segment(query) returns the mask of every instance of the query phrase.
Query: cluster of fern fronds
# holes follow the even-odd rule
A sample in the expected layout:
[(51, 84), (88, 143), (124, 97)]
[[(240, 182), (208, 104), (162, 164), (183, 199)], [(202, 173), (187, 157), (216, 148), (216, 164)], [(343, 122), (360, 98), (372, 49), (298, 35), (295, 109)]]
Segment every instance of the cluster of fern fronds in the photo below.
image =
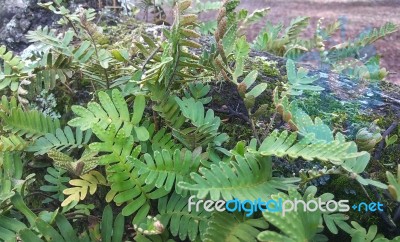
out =
[[(250, 218), (242, 212), (209, 212), (201, 206), (195, 211), (189, 209), (189, 197), (216, 201), (236, 198), (242, 200), (302, 198), (306, 201), (333, 198), (335, 194), (327, 193), (320, 194), (310, 181), (329, 174), (355, 180), (362, 186), (373, 186), (383, 191), (389, 189), (393, 201), (400, 201), (400, 181), (388, 172), (389, 186), (385, 182), (369, 179), (363, 175), (370, 159), (370, 153), (358, 149), (356, 144), (341, 133), (335, 132), (318, 118), (313, 119), (297, 106), (296, 97), (304, 91), (317, 92), (322, 90), (304, 68), (296, 68), (295, 62), (289, 59), (286, 63), (288, 82), (274, 90), (273, 103), (269, 104), (259, 97), (269, 89), (267, 83), (260, 79), (257, 70), (249, 69), (247, 64), (251, 47), (241, 32), (245, 26), (265, 16), (266, 9), (249, 15), (246, 11), (236, 12), (239, 0), (227, 0), (222, 3), (215, 25), (215, 43), (207, 50), (193, 51), (200, 48), (197, 15), (190, 12), (191, 0), (178, 1), (174, 8), (174, 21), (171, 27), (158, 28), (154, 31), (139, 26), (119, 39), (121, 44), (104, 43), (110, 33), (96, 24), (96, 13), (91, 9), (68, 10), (60, 0), (41, 5), (62, 16), (59, 22), (63, 27), (55, 31), (46, 27), (30, 32), (27, 37), (33, 42), (34, 50), (19, 57), (1, 46), (0, 91), (3, 95), (0, 104), (0, 240), (9, 241), (186, 241), (327, 241), (329, 235), (342, 233), (356, 241), (390, 241), (378, 233), (375, 225), (366, 229), (340, 211), (293, 212), (285, 216), (267, 212), (256, 212)], [(233, 148), (226, 145), (230, 134), (221, 132), (222, 120), (208, 105), (212, 100), (210, 82), (230, 82), (235, 86), (247, 112), (248, 126), (253, 131), (252, 139), (237, 142)], [(296, 160), (320, 162), (326, 168), (316, 172), (297, 171), (293, 177), (277, 177), (272, 168), (275, 158), (282, 158), (289, 162)], [(43, 90), (56, 94), (57, 101), (64, 105), (59, 110), (61, 118), (52, 118), (45, 115), (34, 102)], [(261, 130), (255, 126), (269, 108), (275, 110), (287, 125), (287, 129)], [(289, 28), (288, 39), (297, 35), (297, 30)], [(302, 19), (293, 24), (302, 26)]]

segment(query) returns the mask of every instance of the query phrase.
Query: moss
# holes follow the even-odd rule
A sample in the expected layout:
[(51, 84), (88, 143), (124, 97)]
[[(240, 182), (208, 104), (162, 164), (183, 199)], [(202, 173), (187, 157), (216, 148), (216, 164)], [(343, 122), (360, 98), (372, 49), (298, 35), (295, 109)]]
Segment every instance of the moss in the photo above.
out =
[[(330, 192), (335, 191), (334, 196), (336, 201), (341, 200), (349, 200), (349, 204), (350, 208), (353, 204), (358, 204), (362, 202), (369, 202), (369, 198), (365, 194), (365, 193), (358, 182), (345, 176), (338, 176), (333, 179), (326, 185), (319, 188), (319, 193)], [(359, 212), (351, 208), (347, 214), (352, 220), (363, 224), (367, 226), (378, 224), (380, 219), (377, 213), (373, 213)]]
[(226, 123), (221, 127), (221, 131), (226, 133), (228, 134), (230, 138), (226, 144), (225, 143), (225, 147), (229, 148), (233, 148), (239, 141), (245, 140), (247, 141), (251, 139), (253, 134), (251, 128), (247, 125), (232, 123)]

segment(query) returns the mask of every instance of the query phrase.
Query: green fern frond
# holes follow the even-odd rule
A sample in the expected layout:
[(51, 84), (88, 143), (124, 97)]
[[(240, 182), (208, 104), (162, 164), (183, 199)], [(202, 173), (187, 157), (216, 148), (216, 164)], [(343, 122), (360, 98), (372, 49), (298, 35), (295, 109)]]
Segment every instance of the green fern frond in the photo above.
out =
[(145, 181), (147, 177), (138, 173), (139, 170), (130, 159), (126, 159), (113, 164), (106, 168), (107, 174), (107, 181), (111, 184), (111, 188), (106, 197), (106, 201), (109, 202), (113, 201), (118, 205), (124, 204), (122, 211), (123, 216), (129, 216), (135, 213), (132, 223), (135, 224), (139, 224), (148, 214), (150, 210), (151, 200), (158, 199), (169, 193), (164, 188), (157, 188), (151, 184), (147, 185)]
[(190, 173), (196, 171), (200, 165), (200, 158), (199, 154), (195, 154), (187, 150), (177, 150), (173, 153), (164, 149), (160, 152), (155, 150), (153, 157), (148, 154), (144, 154), (144, 162), (137, 159), (132, 159), (131, 162), (139, 169), (138, 174), (147, 176), (145, 180), (146, 184), (154, 184), (158, 188), (162, 187), (169, 192), (174, 188), (176, 193), (186, 195), (177, 184), (181, 181), (189, 182), (190, 178)]
[(205, 105), (211, 102), (212, 97), (207, 96), (207, 95), (211, 89), (212, 88), (208, 85), (204, 85), (203, 83), (199, 82), (195, 83), (189, 83), (188, 89), (190, 90), (186, 91), (185, 89), (185, 97), (188, 98), (192, 97), (197, 101), (199, 101)]
[(267, 222), (263, 219), (256, 219), (246, 218), (245, 216), (238, 213), (219, 212), (215, 212), (211, 217), (208, 223), (208, 227), (204, 236), (204, 241), (207, 242), (221, 241), (222, 242), (229, 242), (233, 241), (240, 242), (244, 242), (257, 241), (257, 235), (264, 229), (268, 228)]
[(12, 135), (8, 137), (2, 136), (0, 136), (0, 152), (11, 151), (21, 151), (25, 150), (25, 149), (28, 144), (24, 139), (19, 136), (15, 135)]
[(159, 199), (158, 204), (158, 211), (160, 215), (160, 220), (163, 225), (170, 231), (173, 236), (179, 236), (179, 239), (183, 241), (188, 238), (189, 240), (194, 241), (197, 239), (202, 238), (203, 239), (208, 225), (207, 224), (211, 215), (211, 213), (204, 210), (203, 209), (189, 211), (188, 204), (188, 197), (183, 197), (175, 193), (173, 193), (170, 197), (166, 196)]
[(6, 116), (7, 115), (9, 115), (13, 109), (15, 109), (19, 108), (19, 106), (17, 102), (17, 97), (16, 99), (13, 95), (10, 99), (7, 96), (3, 95), (1, 99), (0, 106), (0, 116), (3, 120)]
[(159, 89), (156, 93), (154, 88), (152, 91), (155, 94), (152, 98), (153, 101), (157, 101), (157, 104), (153, 106), (153, 110), (157, 112), (166, 122), (169, 126), (175, 129), (179, 129), (184, 123), (185, 122), (185, 118), (182, 114), (180, 110), (180, 108), (176, 100), (176, 96), (174, 95), (168, 95), (164, 92), (160, 90)]
[(11, 89), (12, 91), (16, 91), (18, 87), (20, 77), (20, 73), (25, 66), (25, 62), (21, 60), (21, 58), (14, 56), (13, 52), (9, 51), (7, 51), (5, 46), (0, 46), (0, 58), (3, 62), (3, 67), (1, 64), (0, 67), (0, 90), (1, 90), (11, 85)]
[[(64, 200), (64, 196), (63, 191), (68, 187), (64, 184), (69, 182), (70, 178), (66, 176), (64, 176), (66, 172), (66, 170), (58, 169), (52, 167), (48, 167), (47, 169), (47, 173), (44, 177), (44, 180), (48, 182), (50, 184), (46, 185), (42, 185), (40, 188), (41, 191), (52, 193), (56, 193), (50, 196), (54, 198), (61, 202)], [(47, 203), (52, 201), (48, 198), (43, 201), (43, 203)]]
[(178, 184), (181, 188), (195, 193), (199, 199), (203, 199), (210, 195), (211, 200), (215, 201), (220, 199), (229, 200), (234, 198), (243, 199), (256, 200), (262, 196), (266, 197), (272, 194), (277, 193), (279, 189), (286, 190), (295, 182), (300, 180), (296, 178), (277, 178), (272, 176), (272, 161), (270, 157), (257, 157), (248, 153), (244, 157), (237, 155), (230, 163), (220, 162), (218, 165), (212, 164), (210, 169), (204, 167), (199, 169), (199, 173), (190, 173), (193, 183), (185, 182), (179, 182)]
[(213, 110), (209, 109), (206, 113), (203, 104), (199, 101), (196, 102), (193, 98), (187, 99), (183, 99), (175, 98), (176, 101), (181, 109), (182, 115), (189, 119), (194, 127), (190, 127), (183, 130), (174, 130), (173, 135), (183, 144), (188, 148), (192, 150), (196, 148), (196, 147), (208, 145), (209, 143), (213, 143), (218, 146), (219, 146), (229, 138), (225, 133), (219, 133), (218, 131), (220, 124), (220, 118), (215, 116)]
[(319, 78), (315, 76), (308, 77), (308, 70), (305, 69), (301, 67), (296, 71), (296, 69), (294, 61), (290, 59), (288, 59), (286, 63), (286, 67), (288, 80), (288, 90), (291, 96), (292, 95), (302, 95), (303, 91), (307, 90), (310, 91), (322, 91), (325, 89), (323, 88), (315, 85), (311, 85)]
[(72, 77), (73, 71), (72, 62), (72, 58), (59, 53), (58, 56), (54, 55), (50, 52), (46, 52), (43, 56), (40, 62), (33, 68), (38, 69), (34, 73), (36, 76), (32, 84), (29, 85), (30, 89), (36, 93), (40, 93), (43, 89), (48, 91), (54, 89), (57, 85), (57, 81), (59, 80), (64, 84), (67, 80), (67, 79)]
[(378, 230), (377, 225), (371, 225), (368, 229), (368, 230), (361, 226), (361, 225), (354, 221), (350, 222), (354, 228), (351, 228), (350, 234), (352, 238), (350, 242), (357, 242), (361, 241), (366, 242), (395, 242), (400, 241), (400, 236), (395, 237), (391, 240), (385, 238), (382, 234), (378, 233)]
[(0, 240), (5, 241), (16, 241), (17, 237), (17, 234), (21, 231), (27, 228), (27, 227), (23, 222), (16, 220), (18, 219), (8, 217), (3, 215), (0, 215), (0, 230), (2, 231), (0, 234)]
[(60, 123), (58, 119), (53, 119), (44, 115), (40, 112), (36, 110), (25, 111), (20, 108), (14, 108), (8, 116), (4, 117), (3, 121), (4, 123), (3, 130), (7, 131), (19, 136), (26, 136), (26, 138), (35, 139), (44, 135), (48, 133), (55, 133), (57, 128), (60, 128)]
[(113, 88), (111, 97), (106, 93), (102, 91), (98, 93), (100, 104), (93, 102), (88, 102), (87, 109), (81, 106), (73, 105), (72, 110), (78, 117), (73, 119), (68, 122), (69, 126), (79, 127), (83, 130), (91, 129), (95, 125), (102, 129), (107, 129), (111, 123), (117, 131), (121, 129), (123, 130), (126, 136), (128, 136), (133, 132), (140, 141), (146, 141), (149, 137), (148, 131), (143, 127), (138, 125), (142, 118), (145, 107), (145, 96), (136, 96), (134, 103), (134, 108), (132, 117), (131, 118), (127, 103), (119, 90)]
[(367, 32), (362, 34), (355, 40), (355, 44), (359, 46), (365, 46), (371, 44), (380, 39), (385, 37), (390, 34), (395, 32), (398, 31), (398, 26), (390, 22), (388, 22), (379, 28), (375, 28), (370, 31)]
[(304, 29), (308, 26), (310, 17), (297, 17), (290, 22), (290, 24), (285, 31), (285, 33), (284, 35), (288, 37), (290, 41), (294, 41)]
[(117, 162), (125, 162), (126, 157), (130, 156), (137, 157), (140, 153), (141, 146), (134, 146), (134, 140), (133, 136), (126, 137), (123, 132), (117, 132), (112, 124), (107, 130), (104, 130), (96, 124), (93, 128), (94, 134), (103, 142), (95, 142), (90, 144), (89, 147), (92, 150), (98, 152), (103, 152), (107, 153), (100, 156), (99, 164), (104, 165), (111, 164)]
[(52, 29), (50, 29), (46, 26), (42, 28), (40, 25), (35, 31), (29, 31), (26, 37), (30, 42), (39, 42), (45, 45), (46, 46), (50, 46), (54, 50), (59, 52), (60, 53), (69, 54), (70, 52), (69, 45), (71, 42), (74, 36), (74, 32), (71, 30), (66, 31), (63, 37), (58, 37), (56, 34), (56, 30)]
[(316, 140), (314, 134), (309, 134), (297, 142), (297, 133), (290, 133), (286, 130), (280, 133), (276, 130), (262, 142), (258, 151), (263, 156), (276, 156), (280, 157), (287, 156), (294, 158), (302, 157), (307, 160), (313, 160), (318, 159), (324, 161), (328, 161), (335, 162), (335, 164), (343, 163), (345, 159), (356, 158), (365, 155), (366, 152), (358, 152), (351, 149), (353, 142), (348, 142), (336, 140), (331, 142), (326, 142), (322, 140)]
[[(284, 214), (284, 215), (280, 212), (273, 212), (267, 211), (263, 212), (263, 215), (268, 222), (278, 228), (282, 232), (280, 233), (273, 231), (265, 231), (260, 233), (257, 237), (260, 241), (271, 241), (275, 242), (286, 241), (290, 242), (305, 241), (327, 241), (327, 238), (323, 235), (318, 233), (322, 232), (321, 217), (321, 211), (319, 210), (312, 212), (300, 208), (295, 211), (291, 211)], [(288, 200), (300, 199), (306, 202), (316, 199), (310, 190), (316, 190), (315, 187), (309, 187), (306, 191), (304, 197), (301, 197), (299, 193), (295, 190), (289, 189), (289, 195), (282, 193), (270, 196), (276, 201), (282, 199), (283, 201)], [(321, 200), (325, 202), (329, 197), (324, 194), (320, 196)]]
[(183, 147), (179, 144), (176, 144), (173, 138), (172, 134), (167, 131), (166, 128), (162, 128), (156, 132), (155, 128), (155, 124), (151, 123), (150, 125), (144, 121), (143, 126), (148, 130), (149, 134), (149, 140), (145, 142), (140, 142), (142, 153), (147, 153), (151, 155), (153, 155), (154, 151), (160, 151), (164, 149), (168, 150), (168, 151), (172, 152), (177, 149), (181, 149)]
[(39, 154), (42, 155), (48, 152), (49, 150), (54, 149), (59, 151), (70, 150), (76, 148), (80, 148), (87, 144), (90, 140), (92, 133), (90, 129), (85, 132), (81, 131), (78, 127), (74, 133), (69, 126), (65, 126), (64, 130), (57, 128), (54, 133), (48, 133), (38, 139), (26, 149), (26, 151), (35, 152), (34, 154), (37, 155)]

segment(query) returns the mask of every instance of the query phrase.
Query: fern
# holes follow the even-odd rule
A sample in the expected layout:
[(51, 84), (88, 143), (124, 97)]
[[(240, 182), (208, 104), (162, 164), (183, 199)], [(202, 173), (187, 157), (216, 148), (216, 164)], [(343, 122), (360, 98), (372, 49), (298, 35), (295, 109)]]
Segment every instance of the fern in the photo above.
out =
[(5, 46), (0, 46), (0, 57), (3, 61), (3, 66), (0, 65), (0, 90), (4, 89), (6, 87), (11, 86), (11, 91), (16, 91), (18, 87), (19, 83), (19, 78), (20, 80), (22, 70), (25, 66), (24, 60), (23, 62), (20, 57), (14, 56), (13, 52), (9, 51), (7, 51)]
[(21, 137), (25, 135), (26, 138), (35, 139), (48, 133), (55, 133), (56, 129), (60, 127), (60, 123), (58, 119), (53, 119), (44, 115), (40, 112), (36, 110), (24, 111), (20, 108), (15, 108), (11, 110), (9, 115), (4, 117), (3, 120), (4, 124), (3, 129)]
[(183, 130), (174, 130), (173, 133), (174, 136), (189, 149), (193, 149), (199, 146), (204, 146), (210, 143), (215, 143), (215, 145), (219, 146), (229, 138), (226, 134), (220, 134), (218, 130), (220, 123), (220, 119), (214, 116), (214, 112), (210, 108), (205, 114), (205, 110), (203, 104), (199, 101), (196, 102), (193, 98), (182, 100), (176, 97), (176, 101), (181, 109), (182, 115), (189, 119), (194, 127), (187, 128)]
[(166, 128), (162, 128), (156, 132), (155, 128), (155, 124), (153, 124), (143, 123), (143, 126), (148, 130), (149, 134), (150, 137), (148, 141), (140, 143), (142, 153), (147, 153), (151, 155), (156, 151), (160, 151), (164, 149), (168, 150), (168, 151), (172, 152), (177, 149), (181, 149), (183, 147), (179, 144), (176, 144), (174, 139), (173, 138), (172, 134), (167, 131)]
[[(43, 179), (52, 185), (44, 185), (40, 187), (40, 190), (45, 192), (54, 193), (56, 193), (50, 196), (56, 199), (61, 202), (65, 199), (64, 198), (63, 190), (67, 188), (65, 184), (69, 182), (71, 178), (64, 176), (62, 175), (64, 175), (66, 171), (61, 169), (56, 169), (52, 167), (48, 167), (47, 170), (47, 174), (43, 177), (45, 178)], [(47, 203), (51, 201), (51, 200), (47, 198), (43, 202), (43, 203)]]
[(309, 71), (303, 68), (299, 68), (297, 72), (294, 63), (295, 62), (289, 59), (288, 59), (286, 63), (286, 67), (288, 80), (289, 81), (288, 86), (288, 90), (290, 95), (302, 95), (302, 94), (304, 90), (313, 91), (322, 91), (325, 89), (324, 88), (317, 86), (311, 84), (319, 78), (315, 76), (309, 77), (307, 77), (308, 72)]
[(53, 149), (58, 151), (69, 150), (76, 148), (80, 148), (87, 144), (90, 140), (92, 133), (90, 129), (85, 132), (81, 131), (78, 127), (75, 132), (75, 134), (69, 126), (65, 126), (64, 130), (57, 128), (54, 133), (48, 133), (38, 139), (25, 150), (32, 152), (36, 155), (40, 154), (41, 155), (46, 153)]
[(183, 181), (177, 184), (182, 188), (196, 193), (198, 198), (201, 199), (206, 198), (208, 194), (212, 200), (215, 201), (221, 198), (228, 200), (235, 198), (242, 199), (256, 200), (262, 196), (268, 196), (272, 194), (277, 193), (279, 189), (286, 190), (293, 185), (290, 184), (299, 180), (295, 178), (277, 178), (272, 176), (272, 163), (271, 158), (266, 157), (262, 158), (258, 158), (251, 154), (246, 154), (245, 157), (238, 155), (230, 163), (220, 162), (218, 165), (212, 164), (210, 169), (204, 167), (199, 169), (199, 173), (191, 173), (191, 177), (194, 183), (185, 182)]
[(266, 229), (269, 225), (262, 219), (248, 219), (243, 215), (236, 213), (231, 213), (224, 212), (220, 213), (213, 213), (208, 223), (208, 227), (204, 236), (204, 241), (207, 242), (219, 241), (224, 242), (232, 242), (230, 241), (244, 242), (257, 241), (256, 239), (261, 230)]
[(66, 83), (67, 79), (71, 78), (73, 73), (72, 64), (72, 60), (70, 57), (60, 54), (57, 56), (55, 56), (50, 52), (45, 53), (40, 62), (38, 62), (35, 68), (39, 70), (34, 72), (36, 76), (33, 83), (29, 86), (35, 93), (39, 93), (43, 90), (47, 90), (47, 91), (51, 90), (55, 88), (59, 79), (62, 83)]
[(290, 41), (295, 41), (297, 37), (298, 38), (300, 33), (309, 25), (309, 17), (297, 17), (297, 18), (292, 20), (289, 25), (286, 29), (284, 35), (285, 37), (286, 35), (289, 40)]
[(99, 92), (98, 95), (100, 104), (93, 102), (89, 102), (87, 109), (76, 105), (72, 106), (72, 111), (80, 117), (78, 117), (73, 119), (68, 122), (69, 125), (75, 127), (79, 127), (83, 130), (91, 129), (95, 125), (102, 129), (106, 129), (111, 123), (116, 130), (122, 129), (125, 133), (125, 135), (129, 135), (134, 131), (139, 140), (146, 141), (149, 137), (148, 131), (143, 126), (138, 126), (143, 114), (145, 106), (145, 100), (144, 96), (136, 96), (134, 104), (134, 112), (131, 118), (130, 116), (128, 107), (120, 91), (113, 89), (112, 92), (112, 98), (104, 92)]
[(188, 238), (192, 241), (194, 241), (199, 238), (204, 239), (204, 235), (206, 231), (208, 225), (207, 224), (211, 215), (210, 213), (205, 211), (201, 209), (198, 211), (188, 211), (188, 197), (182, 197), (179, 195), (174, 193), (169, 197), (166, 196), (159, 199), (158, 204), (158, 211), (160, 215), (160, 220), (162, 224), (168, 228), (173, 236), (179, 236), (179, 239), (183, 241)]
[(74, 160), (73, 158), (59, 151), (55, 150), (49, 150), (47, 153), (50, 158), (54, 160), (54, 166), (59, 169), (64, 169), (75, 175), (79, 176), (88, 172), (95, 168), (98, 165), (99, 161), (99, 157), (96, 157), (97, 153), (90, 151), (84, 152), (79, 160), (75, 161)]
[[(120, 205), (126, 203), (121, 211), (124, 216), (129, 216), (136, 212), (132, 222), (135, 224), (139, 224), (148, 214), (150, 210), (150, 204), (151, 200), (160, 198), (169, 193), (163, 188), (158, 189), (153, 185), (146, 185), (145, 181), (146, 177), (143, 175), (139, 175), (138, 170), (131, 161), (127, 159), (111, 165), (107, 168), (107, 179), (111, 185), (111, 189), (106, 196), (106, 201), (109, 202), (113, 201)], [(137, 155), (140, 151), (139, 149), (136, 153)]]
[[(273, 231), (265, 231), (260, 233), (257, 237), (260, 241), (286, 241), (290, 242), (303, 241), (327, 241), (327, 237), (319, 233), (321, 230), (321, 211), (318, 210), (314, 212), (307, 212), (301, 208), (296, 211), (292, 211), (283, 215), (278, 212), (268, 212), (270, 211), (263, 212), (263, 215), (267, 221), (279, 229), (281, 233)], [(312, 199), (315, 199), (311, 192), (311, 196), (307, 196), (301, 197), (297, 191), (293, 190), (289, 190), (289, 195), (281, 193), (271, 196), (276, 202), (279, 199), (286, 200), (301, 199), (306, 202)], [(306, 195), (313, 189), (310, 187), (305, 192)], [(321, 195), (322, 201), (325, 201), (326, 197), (327, 196)], [(290, 220), (290, 223), (286, 222)]]
[(293, 158), (301, 157), (307, 160), (311, 160), (318, 159), (324, 161), (329, 161), (337, 163), (342, 163), (345, 159), (361, 157), (367, 153), (365, 152), (357, 152), (350, 148), (353, 144), (352, 142), (348, 142), (336, 140), (330, 143), (319, 140), (315, 140), (314, 135), (310, 134), (306, 136), (298, 142), (296, 142), (298, 134), (294, 133), (289, 134), (286, 130), (279, 134), (278, 131), (275, 131), (262, 142), (258, 151), (262, 156), (272, 156), (272, 155), (280, 157), (287, 155)]
[(190, 181), (189, 175), (190, 173), (196, 171), (200, 165), (200, 156), (191, 152), (188, 150), (181, 150), (183, 151), (176, 150), (173, 154), (164, 149), (161, 152), (157, 151), (154, 152), (154, 158), (148, 154), (144, 154), (144, 162), (137, 159), (132, 159), (131, 162), (139, 169), (138, 174), (146, 176), (145, 183), (148, 184), (154, 184), (158, 188), (162, 187), (168, 192), (174, 189), (176, 193), (186, 195), (177, 184), (181, 181)]
[(66, 31), (63, 37), (62, 38), (57, 36), (56, 37), (56, 32), (54, 29), (50, 29), (46, 26), (42, 28), (42, 27), (39, 26), (35, 31), (29, 31), (27, 35), (26, 34), (27, 39), (31, 42), (39, 42), (47, 46), (60, 53), (68, 54), (70, 50), (69, 49), (69, 45), (71, 42), (74, 36), (74, 32), (71, 30)]
[(196, 83), (189, 83), (189, 91), (185, 91), (185, 97), (188, 98), (193, 97), (196, 101), (200, 101), (201, 103), (205, 105), (211, 102), (212, 97), (207, 97), (207, 95), (209, 92), (211, 88), (209, 85), (205, 85), (200, 82)]
[(377, 225), (373, 225), (368, 228), (368, 230), (367, 230), (361, 226), (361, 225), (354, 221), (350, 222), (354, 228), (351, 228), (350, 234), (352, 238), (351, 242), (365, 241), (366, 242), (388, 242), (392, 241), (395, 242), (400, 240), (400, 236), (395, 237), (393, 240), (386, 239), (382, 234), (378, 234), (377, 231)]
[(106, 153), (100, 156), (99, 164), (105, 165), (110, 164), (117, 162), (124, 162), (126, 159), (126, 157), (135, 154), (134, 157), (136, 157), (139, 151), (140, 154), (140, 146), (134, 146), (134, 140), (133, 136), (125, 137), (125, 135), (120, 133), (116, 134), (116, 130), (112, 124), (109, 129), (103, 130), (97, 126), (94, 126), (93, 132), (99, 137), (99, 139), (104, 142), (94, 142), (89, 145), (90, 149), (97, 152), (104, 152)]
[(74, 201), (78, 202), (85, 199), (87, 195), (88, 192), (92, 195), (96, 192), (99, 185), (106, 185), (107, 181), (106, 180), (102, 174), (96, 171), (90, 171), (90, 172), (81, 176), (80, 175), (80, 179), (74, 179), (69, 181), (70, 186), (71, 185), (75, 187), (68, 188), (63, 191), (64, 194), (69, 196), (62, 202), (61, 206), (66, 206), (72, 202)]
[(28, 144), (24, 139), (19, 136), (13, 135), (12, 135), (8, 137), (2, 136), (0, 136), (0, 152), (11, 151), (21, 151), (25, 150), (25, 149)]
[(394, 200), (398, 201), (399, 203), (400, 199), (400, 165), (398, 165), (397, 170), (397, 179), (391, 172), (387, 171), (386, 172), (386, 176), (389, 184), (388, 187), (389, 192)]
[(23, 223), (14, 218), (12, 218), (2, 215), (0, 215), (0, 231), (1, 231), (0, 235), (0, 239), (3, 241), (16, 241), (16, 236), (18, 232), (23, 230), (27, 228), (27, 226)]

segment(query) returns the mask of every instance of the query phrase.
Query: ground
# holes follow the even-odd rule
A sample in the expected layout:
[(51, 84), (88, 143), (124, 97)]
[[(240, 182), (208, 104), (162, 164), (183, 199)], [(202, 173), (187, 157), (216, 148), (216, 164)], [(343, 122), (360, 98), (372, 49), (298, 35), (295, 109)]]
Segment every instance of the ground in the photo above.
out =
[[(249, 10), (253, 10), (268, 7), (272, 8), (266, 18), (275, 24), (281, 22), (288, 24), (290, 20), (299, 16), (311, 16), (311, 25), (314, 29), (319, 18), (324, 17), (324, 23), (331, 22), (339, 18), (344, 18), (346, 23), (344, 27), (345, 38), (355, 37), (361, 32), (367, 29), (380, 26), (389, 21), (394, 23), (400, 26), (400, 0), (304, 0), (242, 0), (241, 7)], [(378, 51), (382, 56), (382, 66), (391, 72), (387, 79), (400, 85), (400, 66), (399, 62), (400, 58), (400, 31), (399, 31), (379, 41), (375, 45)], [(249, 38), (252, 39), (265, 24), (261, 23), (256, 25), (249, 32)], [(201, 18), (215, 17), (214, 15), (208, 16), (204, 14)], [(311, 27), (308, 34), (311, 34)]]

